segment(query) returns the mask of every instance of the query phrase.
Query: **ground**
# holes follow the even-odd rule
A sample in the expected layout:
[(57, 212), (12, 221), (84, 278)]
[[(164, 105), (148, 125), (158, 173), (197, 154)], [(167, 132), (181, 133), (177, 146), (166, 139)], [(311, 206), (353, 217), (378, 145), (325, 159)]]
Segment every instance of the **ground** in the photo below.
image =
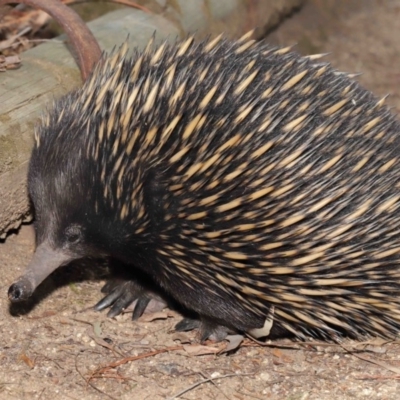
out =
[[(269, 342), (263, 347), (247, 340), (233, 355), (215, 354), (226, 345), (208, 344), (208, 348), (198, 345), (195, 333), (177, 334), (172, 329), (180, 317), (169, 312), (149, 314), (137, 322), (132, 322), (128, 313), (113, 319), (108, 319), (104, 313), (94, 312), (90, 307), (100, 299), (101, 280), (85, 279), (95, 276), (92, 272), (70, 269), (47, 280), (42, 286), (34, 303), (24, 308), (10, 308), (6, 295), (9, 285), (22, 273), (34, 250), (34, 238), (32, 226), (25, 226), (0, 245), (0, 266), (3, 278), (0, 287), (0, 361), (0, 399), (186, 399), (285, 399), (289, 400), (322, 399), (397, 399), (400, 394), (400, 342), (386, 343), (375, 338), (362, 343), (346, 339), (341, 345), (319, 342), (299, 343), (289, 340)], [(400, 0), (349, 1), (311, 0), (303, 10), (286, 21), (279, 29), (268, 36), (266, 40), (285, 45), (297, 43), (299, 51), (306, 53), (314, 52), (331, 53), (326, 58), (337, 68), (343, 71), (364, 73), (356, 78), (366, 87), (380, 96), (391, 94), (386, 102), (400, 111)]]

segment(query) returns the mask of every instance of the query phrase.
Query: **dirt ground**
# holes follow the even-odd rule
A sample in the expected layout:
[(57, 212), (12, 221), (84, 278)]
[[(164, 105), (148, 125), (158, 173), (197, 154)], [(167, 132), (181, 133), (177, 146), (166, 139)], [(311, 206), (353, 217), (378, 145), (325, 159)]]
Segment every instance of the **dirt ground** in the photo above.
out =
[[(27, 225), (0, 245), (0, 266), (3, 278), (0, 285), (0, 387), (0, 399), (212, 399), (285, 399), (289, 400), (324, 399), (400, 399), (400, 342), (385, 343), (380, 340), (373, 340), (363, 343), (345, 340), (341, 346), (322, 342), (300, 343), (287, 340), (275, 341), (264, 348), (246, 341), (239, 350), (228, 356), (214, 354), (224, 346), (210, 343), (208, 347), (199, 346), (194, 333), (175, 334), (173, 328), (180, 318), (166, 312), (155, 314), (160, 318), (153, 321), (154, 315), (147, 315), (137, 322), (132, 322), (128, 313), (113, 319), (90, 309), (100, 298), (101, 279), (93, 280), (93, 271), (82, 271), (77, 268), (58, 273), (43, 284), (33, 302), (25, 307), (11, 308), (6, 295), (9, 285), (22, 273), (30, 258), (34, 248), (33, 228)], [(267, 40), (284, 45), (297, 43), (302, 53), (329, 52), (327, 57), (335, 67), (343, 71), (364, 73), (356, 79), (379, 96), (391, 94), (386, 102), (400, 111), (400, 0), (373, 1), (341, 0), (311, 0), (301, 11), (268, 36)]]

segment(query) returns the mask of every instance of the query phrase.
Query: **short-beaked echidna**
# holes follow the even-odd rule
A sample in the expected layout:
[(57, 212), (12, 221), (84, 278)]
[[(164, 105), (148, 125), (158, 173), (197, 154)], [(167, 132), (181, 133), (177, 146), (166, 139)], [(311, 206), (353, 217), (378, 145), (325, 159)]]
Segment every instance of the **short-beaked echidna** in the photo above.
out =
[(102, 60), (84, 86), (61, 99), (38, 129), (29, 169), (29, 189), (36, 215), (37, 249), (25, 275), (8, 290), (11, 301), (25, 300), (48, 274), (70, 260), (85, 256), (111, 256), (148, 275), (153, 282), (187, 310), (195, 312), (205, 323), (251, 333), (273, 319), (273, 327), (288, 330), (300, 338), (311, 336), (331, 337), (341, 331), (355, 338), (367, 334), (389, 337), (400, 329), (400, 227), (397, 220), (400, 210), (400, 124), (385, 105), (351, 79), (312, 57), (302, 57), (286, 48), (275, 48), (245, 37), (237, 41), (218, 38), (197, 42), (192, 37), (175, 44), (149, 45), (145, 51), (126, 56), (126, 47)]

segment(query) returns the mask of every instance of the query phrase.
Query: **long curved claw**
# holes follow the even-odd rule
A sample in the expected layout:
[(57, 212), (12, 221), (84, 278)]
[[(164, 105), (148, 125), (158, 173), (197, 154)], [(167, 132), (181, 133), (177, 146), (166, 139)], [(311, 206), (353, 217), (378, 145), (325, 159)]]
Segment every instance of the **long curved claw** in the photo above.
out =
[(149, 304), (151, 300), (151, 299), (148, 295), (144, 295), (139, 298), (138, 298), (132, 314), (132, 320), (136, 320), (140, 318), (143, 314)]

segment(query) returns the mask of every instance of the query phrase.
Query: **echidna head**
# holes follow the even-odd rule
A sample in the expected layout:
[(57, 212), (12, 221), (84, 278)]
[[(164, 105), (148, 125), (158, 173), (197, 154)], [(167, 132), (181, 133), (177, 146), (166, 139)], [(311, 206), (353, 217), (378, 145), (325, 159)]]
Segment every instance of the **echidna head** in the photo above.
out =
[[(67, 142), (63, 148), (58, 145), (52, 145), (51, 140), (47, 140), (45, 145), (37, 143), (33, 151), (29, 169), (28, 184), (29, 193), (34, 207), (36, 240), (37, 248), (24, 276), (9, 288), (9, 299), (14, 302), (25, 300), (30, 297), (38, 285), (57, 268), (82, 257), (100, 257), (108, 254), (106, 249), (110, 242), (118, 239), (118, 232), (122, 231), (115, 222), (111, 224), (108, 223), (107, 213), (102, 213), (101, 218), (95, 210), (95, 198), (98, 190), (90, 165), (79, 162), (82, 158), (79, 150), (71, 148)], [(107, 227), (114, 226), (112, 230)]]

